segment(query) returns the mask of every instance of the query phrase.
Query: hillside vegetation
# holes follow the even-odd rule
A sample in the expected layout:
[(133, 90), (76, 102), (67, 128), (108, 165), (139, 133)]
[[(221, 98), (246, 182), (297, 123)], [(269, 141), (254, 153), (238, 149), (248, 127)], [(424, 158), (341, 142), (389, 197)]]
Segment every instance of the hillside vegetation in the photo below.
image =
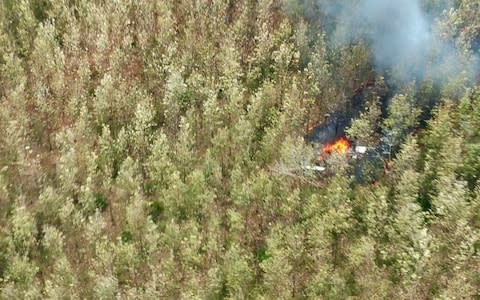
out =
[[(480, 299), (480, 5), (478, 0), (416, 0), (432, 37), (421, 60), (413, 59), (420, 51), (378, 39), (383, 34), (369, 24), (369, 10), (351, 18), (367, 0), (350, 1), (302, 0), (110, 0), (1, 0), (0, 13), (0, 299)], [(350, 141), (373, 149), (387, 143), (392, 147), (385, 167), (367, 159), (357, 166), (348, 157), (332, 154), (328, 172), (318, 174), (303, 167), (316, 161), (319, 150), (308, 143), (308, 129), (322, 122), (326, 113), (349, 112), (360, 105), (362, 109), (347, 131)], [(384, 45), (393, 51), (386, 55)], [(397, 23), (403, 19), (386, 18)]]

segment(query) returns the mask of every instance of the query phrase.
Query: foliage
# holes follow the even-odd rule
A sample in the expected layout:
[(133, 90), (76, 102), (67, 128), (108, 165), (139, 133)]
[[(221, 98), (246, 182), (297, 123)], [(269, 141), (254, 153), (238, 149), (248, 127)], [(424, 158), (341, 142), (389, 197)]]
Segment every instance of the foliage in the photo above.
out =
[[(334, 42), (346, 27), (331, 12), (346, 5), (341, 1), (329, 1), (258, 0), (166, 1), (4, 0), (0, 1), (0, 157), (0, 299), (307, 299), (445, 299), (480, 298), (480, 88), (477, 77), (463, 73), (437, 81), (452, 65), (429, 61), (430, 73), (408, 84), (388, 72), (376, 70), (370, 41), (361, 37), (349, 43)], [(308, 127), (322, 123), (325, 114), (342, 112), (355, 118), (346, 131), (351, 140), (375, 150), (387, 144), (393, 149), (388, 166), (378, 157), (358, 163), (368, 180), (355, 177), (355, 164), (346, 156), (334, 155), (326, 159), (331, 168), (323, 174), (312, 171), (319, 151), (308, 143)], [(465, 53), (457, 64), (475, 66), (480, 34), (478, 2), (458, 0), (450, 11), (441, 9), (448, 1), (426, 0), (420, 4), (436, 21), (437, 36)]]

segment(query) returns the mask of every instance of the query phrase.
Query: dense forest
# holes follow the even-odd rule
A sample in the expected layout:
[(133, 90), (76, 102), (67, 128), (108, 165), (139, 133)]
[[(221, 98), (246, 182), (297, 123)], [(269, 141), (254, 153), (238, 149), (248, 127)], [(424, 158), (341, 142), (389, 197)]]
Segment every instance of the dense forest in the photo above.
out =
[[(1, 0), (0, 13), (0, 299), (480, 299), (480, 2), (476, 0), (161, 0)], [(322, 151), (326, 141), (314, 142), (314, 130), (333, 122), (337, 126), (346, 119), (342, 139), (350, 149)], [(352, 154), (356, 145), (368, 149), (366, 155)]]

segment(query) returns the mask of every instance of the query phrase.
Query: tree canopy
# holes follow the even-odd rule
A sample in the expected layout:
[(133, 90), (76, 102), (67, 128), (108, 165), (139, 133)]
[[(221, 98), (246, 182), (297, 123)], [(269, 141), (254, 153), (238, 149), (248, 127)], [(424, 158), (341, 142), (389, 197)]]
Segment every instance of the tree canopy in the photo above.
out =
[[(1, 0), (0, 5), (0, 235), (0, 299), (459, 299), (480, 299), (480, 6), (477, 0), (429, 0), (387, 1), (391, 17), (372, 11), (378, 1), (270, 0), (151, 1), (147, 0)], [(374, 149), (378, 155), (360, 161), (335, 152), (326, 159), (328, 170), (322, 173), (313, 170), (321, 149), (309, 142), (310, 129), (325, 123), (326, 113), (336, 122), (335, 116), (348, 116), (346, 135), (352, 143)], [(424, 19), (428, 45), (411, 50), (409, 30), (397, 46), (379, 38), (380, 29), (391, 38), (413, 27), (394, 15), (409, 16), (411, 4), (416, 17)], [(372, 29), (377, 22), (392, 22), (390, 27)]]

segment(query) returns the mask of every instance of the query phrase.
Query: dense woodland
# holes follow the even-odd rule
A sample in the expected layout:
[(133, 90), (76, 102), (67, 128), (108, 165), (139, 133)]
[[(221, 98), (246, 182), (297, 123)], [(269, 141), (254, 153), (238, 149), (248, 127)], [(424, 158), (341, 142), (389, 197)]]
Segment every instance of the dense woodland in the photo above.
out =
[[(478, 58), (480, 51), (480, 3), (476, 0), (423, 0), (418, 3), (431, 22), (434, 39), (450, 45), (459, 54), (454, 60), (429, 58), (420, 74), (394, 64), (380, 69), (374, 60), (375, 50), (367, 34), (341, 42), (336, 37), (348, 27), (342, 18), (327, 11), (325, 2), (353, 7), (362, 1), (290, 0), (110, 0), (1, 0), (0, 13), (0, 299), (480, 299), (480, 82)], [(302, 168), (305, 163), (313, 164), (319, 151), (308, 142), (308, 128), (322, 122), (324, 114), (351, 109), (360, 98), (362, 109), (346, 132), (350, 141), (375, 148), (387, 138), (392, 146), (388, 169), (367, 159), (361, 165), (362, 179), (355, 177), (351, 160), (342, 155), (332, 155), (331, 172), (319, 174)]]

